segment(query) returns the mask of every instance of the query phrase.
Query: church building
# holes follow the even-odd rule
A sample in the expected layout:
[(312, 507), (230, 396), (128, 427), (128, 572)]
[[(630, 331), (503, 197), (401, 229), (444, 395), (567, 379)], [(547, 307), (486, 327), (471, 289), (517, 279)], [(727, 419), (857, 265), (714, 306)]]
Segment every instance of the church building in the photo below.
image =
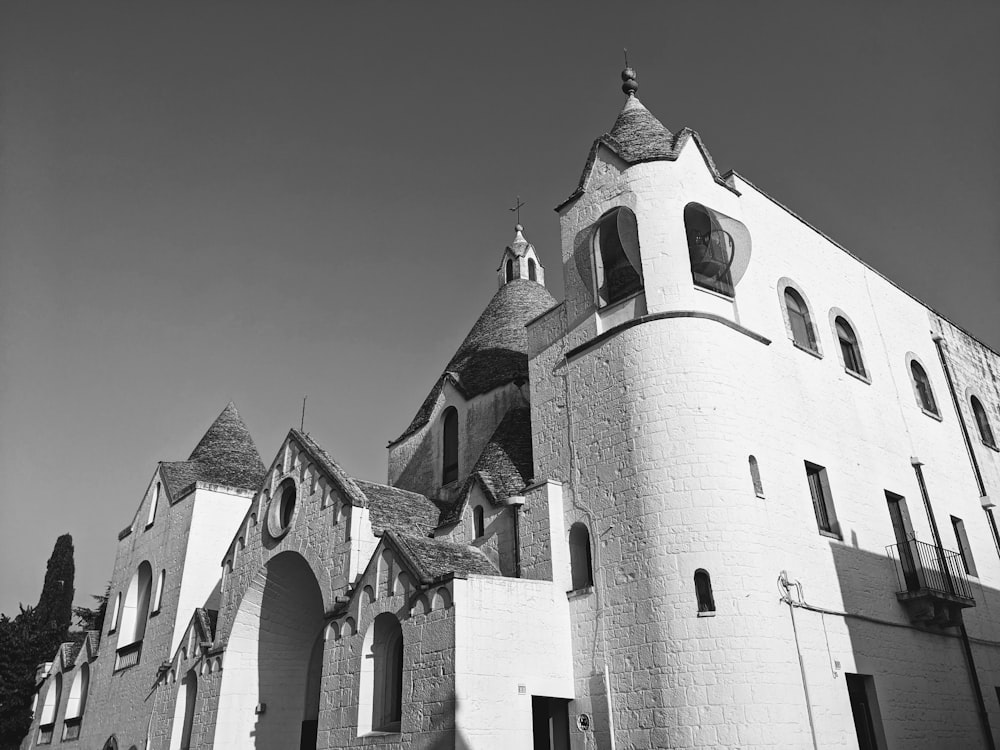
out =
[(994, 748), (1000, 729), (1000, 605), (1000, 543), (992, 498), (1000, 496), (1000, 357), (735, 172), (720, 173), (697, 131), (668, 129), (639, 101), (635, 72), (623, 71), (625, 102), (610, 131), (594, 140), (575, 188), (558, 207), (565, 295), (558, 303), (545, 288), (545, 272), (520, 223), (500, 258), (497, 291), (399, 436), (389, 443), (385, 483), (361, 481), (303, 430), (293, 429), (263, 456), (232, 402), (224, 408), (186, 459), (159, 462), (120, 533), (104, 630), (62, 647), (39, 671), (33, 723), (22, 749), (50, 746), (96, 750), (319, 750), (356, 747), (448, 749), (804, 748)]

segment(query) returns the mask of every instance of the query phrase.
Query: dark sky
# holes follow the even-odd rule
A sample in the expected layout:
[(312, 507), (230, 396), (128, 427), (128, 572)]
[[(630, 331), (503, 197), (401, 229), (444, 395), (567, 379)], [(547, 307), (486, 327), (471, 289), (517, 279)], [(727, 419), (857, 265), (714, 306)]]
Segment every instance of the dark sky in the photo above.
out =
[(384, 481), (387, 442), (402, 431), (493, 291), (500, 254), (512, 237), (514, 195), (527, 200), (521, 216), (558, 299), (562, 291), (555, 206), (573, 190), (593, 139), (610, 128), (623, 102), (619, 74), (627, 45), (645, 105), (674, 131), (686, 125), (700, 131), (721, 170), (735, 169), (885, 274), (995, 348), (1000, 348), (1000, 210), (1000, 5), (995, 2), (812, 3), (248, 3), (4, 2), (0, 8), (0, 544), (0, 612), (36, 601), (55, 537), (69, 531), (76, 542), (78, 604), (103, 588), (112, 571), (117, 532), (128, 524), (158, 460), (183, 460), (227, 400), (235, 400), (268, 464), (308, 395), (307, 429), (351, 474)]

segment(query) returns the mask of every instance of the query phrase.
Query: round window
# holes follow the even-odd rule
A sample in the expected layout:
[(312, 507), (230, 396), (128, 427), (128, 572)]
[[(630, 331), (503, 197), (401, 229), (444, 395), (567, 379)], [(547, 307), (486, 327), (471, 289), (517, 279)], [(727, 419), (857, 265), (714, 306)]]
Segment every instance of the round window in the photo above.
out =
[(296, 503), (296, 489), (293, 481), (289, 479), (280, 485), (271, 502), (268, 514), (268, 531), (273, 538), (280, 538), (289, 530), (294, 514)]

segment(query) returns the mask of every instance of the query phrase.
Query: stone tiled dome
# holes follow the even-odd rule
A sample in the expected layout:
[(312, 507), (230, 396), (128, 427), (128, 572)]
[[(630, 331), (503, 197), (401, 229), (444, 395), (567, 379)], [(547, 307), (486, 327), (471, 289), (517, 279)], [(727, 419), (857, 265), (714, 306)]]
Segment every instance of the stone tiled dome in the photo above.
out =
[(502, 385), (528, 376), (527, 337), (525, 324), (556, 304), (556, 300), (542, 285), (529, 280), (515, 279), (499, 289), (449, 362), (443, 374), (425, 400), (411, 423), (396, 442), (414, 433), (427, 423), (445, 378), (450, 375), (467, 398), (482, 394)]

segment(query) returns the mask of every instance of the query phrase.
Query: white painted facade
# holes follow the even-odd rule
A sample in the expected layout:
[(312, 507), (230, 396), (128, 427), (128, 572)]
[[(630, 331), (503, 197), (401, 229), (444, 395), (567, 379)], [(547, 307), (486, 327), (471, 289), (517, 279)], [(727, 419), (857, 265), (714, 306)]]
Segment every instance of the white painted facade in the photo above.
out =
[[(187, 500), (161, 497), (153, 525), (122, 536), (111, 597), (124, 588), (141, 560), (167, 572), (161, 616), (150, 617), (138, 666), (115, 671), (115, 634), (104, 633), (99, 654), (87, 646), (73, 666), (58, 661), (39, 683), (44, 723), (58, 729), (64, 708), (46, 706), (59, 674), (64, 693), (87, 662), (92, 698), (83, 714), (81, 742), (179, 749), (188, 694), (196, 694), (191, 748), (289, 748), (314, 731), (313, 747), (530, 748), (543, 704), (550, 710), (549, 748), (894, 748), (991, 747), (1000, 729), (1000, 626), (991, 613), (1000, 606), (1000, 544), (989, 507), (1000, 492), (1000, 454), (979, 431), (970, 398), (978, 397), (995, 429), (1000, 428), (1000, 358), (734, 173), (719, 177), (698, 137), (684, 131), (670, 155), (630, 161), (600, 141), (579, 192), (559, 209), (566, 300), (526, 323), (528, 375), (471, 395), (457, 373), (444, 373), (428, 400), (426, 418), (389, 446), (389, 487), (364, 488), (303, 434), (291, 430), (254, 492), (199, 482)], [(695, 202), (743, 224), (752, 242), (733, 251), (733, 297), (695, 285), (683, 211)], [(603, 307), (595, 295), (594, 235), (601, 218), (620, 206), (635, 212), (642, 284), (638, 291)], [(969, 595), (930, 593), (896, 573), (901, 553), (886, 494), (904, 500), (909, 533), (936, 553), (963, 550)], [(531, 473), (513, 491), (471, 476), (511, 412), (530, 404)], [(442, 413), (453, 405), (460, 415), (459, 479), (442, 486)], [(517, 241), (501, 255), (500, 285), (525, 283), (535, 248)], [(794, 289), (808, 307), (816, 345), (796, 345), (784, 289)], [(571, 570), (570, 531), (575, 523), (588, 528), (591, 573), (582, 587)], [(856, 335), (864, 373), (849, 372), (835, 327), (842, 317)], [(402, 635), (398, 672), (373, 630), (390, 616)], [(424, 533), (413, 532), (429, 501), (466, 504)], [(927, 372), (938, 414), (921, 407), (909, 367), (916, 360)], [(809, 473), (820, 476), (829, 529), (821, 529)], [(695, 572), (711, 576), (711, 606), (695, 591)], [(870, 738), (856, 725), (860, 700), (872, 716)], [(294, 509), (283, 517), (275, 503), (294, 486)], [(158, 472), (134, 518), (147, 519)], [(23, 747), (35, 747), (44, 733), (37, 720)], [(952, 619), (919, 620), (928, 606)], [(624, 112), (643, 116), (633, 98)]]

